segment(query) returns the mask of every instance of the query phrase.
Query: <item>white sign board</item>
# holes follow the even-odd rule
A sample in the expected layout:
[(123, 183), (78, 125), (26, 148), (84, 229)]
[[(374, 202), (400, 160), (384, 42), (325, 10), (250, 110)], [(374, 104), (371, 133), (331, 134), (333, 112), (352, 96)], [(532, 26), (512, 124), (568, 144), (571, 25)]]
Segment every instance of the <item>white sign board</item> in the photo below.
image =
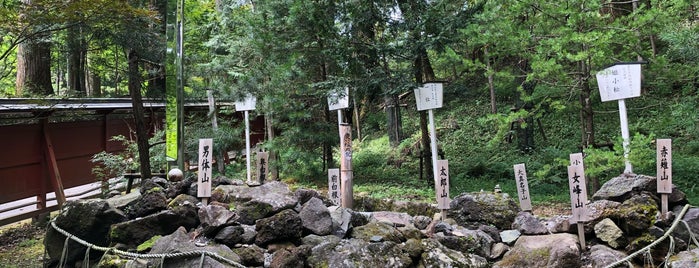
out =
[(328, 97), (328, 102), (329, 110), (335, 110), (344, 109), (349, 107), (349, 88), (345, 87), (344, 91), (344, 95), (337, 92), (331, 92)]
[(640, 96), (641, 86), (641, 64), (619, 64), (607, 68), (597, 73), (596, 76), (602, 102), (631, 98)]
[(657, 139), (657, 192), (659, 193), (672, 194), (672, 158), (671, 139)]
[(340, 205), (341, 200), (340, 197), (340, 170), (338, 169), (328, 169), (328, 186), (329, 184), (328, 192), (328, 196), (331, 201), (336, 205)]
[(586, 207), (587, 201), (587, 192), (583, 166), (581, 165), (572, 165), (568, 167), (569, 191), (571, 197), (572, 211), (572, 217), (570, 220), (571, 223), (583, 222), (587, 221), (587, 211)]
[(267, 177), (269, 154), (266, 152), (257, 152), (256, 155), (256, 172), (257, 182), (262, 185), (265, 181)]
[(521, 211), (531, 211), (532, 209), (527, 177), (525, 166), (525, 164), (515, 164), (514, 167), (515, 178), (516, 182), (519, 200)]
[(235, 102), (236, 111), (246, 111), (255, 110), (256, 102), (256, 97), (251, 95), (248, 95), (244, 100)]
[(443, 103), (443, 88), (442, 83), (426, 83), (421, 87), (414, 90), (416, 101), (418, 111), (434, 109), (442, 107)]
[(213, 139), (199, 139), (198, 178), (198, 188), (197, 197), (211, 197), (211, 183), (212, 169)]
[(449, 188), (449, 171), (448, 160), (437, 160), (438, 177), (435, 184), (436, 189), (437, 209), (450, 209)]

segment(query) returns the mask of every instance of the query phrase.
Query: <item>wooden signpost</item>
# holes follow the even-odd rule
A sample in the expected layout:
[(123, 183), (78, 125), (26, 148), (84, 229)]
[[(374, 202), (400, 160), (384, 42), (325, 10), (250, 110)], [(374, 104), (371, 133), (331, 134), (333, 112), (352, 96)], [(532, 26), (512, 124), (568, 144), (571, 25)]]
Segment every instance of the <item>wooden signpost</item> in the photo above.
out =
[(665, 216), (668, 211), (668, 195), (672, 193), (672, 156), (671, 139), (657, 139), (656, 143), (657, 147), (657, 192), (661, 194), (661, 215)]
[(340, 205), (341, 204), (340, 193), (340, 170), (338, 169), (328, 169), (328, 186), (329, 184), (328, 192), (328, 196), (331, 201), (336, 205)]
[(514, 171), (520, 206), (521, 211), (532, 211), (532, 207), (528, 185), (527, 175), (526, 173), (525, 164), (521, 163), (523, 164), (518, 164), (514, 165)]
[(588, 221), (587, 208), (587, 193), (586, 182), (584, 174), (584, 168), (582, 160), (582, 153), (570, 154), (571, 164), (568, 168), (569, 192), (571, 197), (572, 211), (572, 217), (570, 221), (572, 223), (576, 223), (579, 237), (579, 239), (582, 250), (585, 250), (586, 246), (584, 228), (584, 222)]
[[(342, 207), (349, 208), (353, 208), (353, 196), (352, 171), (351, 158), (352, 154), (351, 139), (351, 127), (347, 124), (343, 124), (342, 109), (349, 108), (349, 88), (345, 87), (343, 94), (338, 92), (331, 92), (328, 97), (328, 104), (329, 110), (337, 110), (338, 120), (338, 125), (340, 140), (340, 170), (338, 171), (340, 193), (336, 193), (337, 187), (337, 180), (333, 183), (332, 178), (335, 171), (331, 169), (328, 170), (330, 194), (334, 192), (337, 196), (331, 196), (331, 200), (337, 201)], [(331, 190), (335, 186), (335, 191)]]
[(644, 62), (630, 62), (628, 63), (618, 63), (598, 72), (596, 76), (598, 84), (602, 103), (603, 102), (614, 100), (618, 100), (621, 129), (623, 141), (625, 164), (624, 174), (633, 174), (632, 166), (628, 158), (630, 136), (629, 138), (628, 122), (626, 110), (625, 99), (640, 96), (641, 82), (641, 64)]
[(202, 198), (202, 204), (207, 206), (208, 199), (211, 195), (211, 187), (212, 165), (213, 141), (212, 139), (200, 139), (199, 142), (198, 175), (197, 196)]
[(257, 152), (256, 155), (256, 184), (260, 185), (264, 183), (267, 177), (268, 168), (269, 154), (266, 152)]
[(353, 180), (352, 163), (352, 148), (351, 127), (347, 124), (340, 125), (341, 147), (341, 163), (340, 167), (341, 177), (341, 185), (340, 183), (341, 191), (340, 195), (341, 199), (341, 206), (345, 208), (353, 208), (353, 185), (352, 178)]
[(435, 190), (436, 194), (437, 206), (441, 211), (441, 216), (442, 220), (446, 220), (446, 210), (450, 209), (449, 186), (449, 171), (448, 160), (437, 160), (437, 164), (436, 168), (438, 171), (439, 176), (435, 183)]
[(435, 185), (438, 185), (440, 176), (438, 167), (437, 158), (438, 157), (436, 132), (433, 109), (441, 108), (443, 103), (443, 88), (442, 83), (426, 83), (421, 87), (414, 90), (417, 108), (418, 111), (428, 110), (431, 152), (433, 171), (433, 177), (435, 181)]
[(244, 111), (245, 130), (246, 144), (246, 156), (247, 178), (247, 184), (250, 185), (255, 185), (251, 180), (251, 163), (250, 140), (250, 132), (249, 111), (255, 109), (256, 103), (256, 97), (252, 96), (253, 95), (249, 95), (243, 100), (235, 103), (236, 111)]

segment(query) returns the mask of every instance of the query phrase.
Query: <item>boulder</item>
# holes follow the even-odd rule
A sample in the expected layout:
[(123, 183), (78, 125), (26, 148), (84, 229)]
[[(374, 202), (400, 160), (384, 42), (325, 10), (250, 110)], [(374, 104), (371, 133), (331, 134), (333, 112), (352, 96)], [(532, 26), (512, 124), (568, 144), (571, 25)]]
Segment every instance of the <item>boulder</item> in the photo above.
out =
[(310, 233), (323, 236), (331, 234), (333, 229), (332, 219), (330, 213), (328, 209), (321, 200), (315, 197), (312, 197), (303, 205), (299, 215), (301, 219), (304, 230), (306, 230)]
[(185, 217), (170, 210), (165, 210), (158, 213), (128, 221), (115, 224), (111, 226), (110, 237), (112, 243), (120, 243), (133, 248), (156, 235), (167, 235), (182, 227), (189, 229), (196, 227), (198, 225), (198, 221), (196, 217)]
[(607, 182), (592, 196), (592, 200), (609, 200), (621, 202), (629, 198), (634, 194), (644, 191), (649, 192), (655, 192), (657, 188), (657, 182), (655, 177), (643, 175), (634, 175), (622, 174), (619, 176), (611, 179)]
[(544, 224), (546, 227), (549, 233), (566, 233), (570, 232), (571, 228), (570, 219), (571, 219), (571, 215), (557, 215), (545, 220)]
[[(110, 241), (109, 237), (110, 225), (126, 220), (124, 213), (112, 207), (106, 201), (100, 200), (77, 200), (75, 201), (69, 201), (65, 203), (61, 212), (54, 220), (55, 224), (60, 228), (75, 236), (95, 245), (100, 246), (108, 246)], [(55, 264), (60, 260), (63, 253), (64, 245), (66, 237), (53, 228), (48, 228), (44, 240), (44, 245), (48, 258), (47, 263), (50, 267)], [(76, 242), (71, 240), (67, 245), (65, 261), (70, 264), (78, 260), (83, 260), (86, 248)], [(92, 251), (91, 259), (97, 259), (102, 256), (101, 252)]]
[(452, 218), (460, 225), (467, 227), (479, 224), (491, 224), (500, 229), (509, 229), (511, 226), (520, 208), (515, 201), (506, 194), (500, 193), (476, 192), (478, 193), (464, 193), (454, 198), (450, 204), (451, 209), (449, 210), (448, 217)]
[(487, 260), (483, 257), (474, 254), (464, 253), (454, 250), (448, 248), (434, 240), (429, 239), (425, 239), (421, 242), (423, 249), (420, 262), (421, 267), (431, 268), (434, 267), (456, 267), (479, 268), (489, 267)]
[(416, 228), (420, 230), (425, 230), (426, 227), (432, 222), (432, 218), (425, 216), (419, 215), (414, 217), (413, 223)]
[(518, 213), (512, 225), (512, 229), (517, 229), (521, 234), (526, 235), (539, 235), (548, 234), (549, 232), (546, 226), (535, 217), (529, 211), (523, 211)]
[(413, 226), (413, 217), (406, 213), (387, 211), (379, 211), (371, 213), (373, 220), (383, 222), (388, 222), (392, 224), (396, 227)]
[(478, 230), (471, 230), (458, 226), (456, 226), (449, 236), (441, 232), (435, 234), (434, 238), (440, 243), (446, 247), (466, 254), (473, 253), (483, 257), (489, 257), (491, 254), (491, 248), (495, 241), (489, 235), (482, 231)]
[(201, 207), (198, 212), (198, 216), (201, 223), (202, 231), (205, 235), (210, 236), (214, 235), (221, 229), (226, 226), (236, 224), (237, 216), (234, 212), (230, 211), (227, 207), (212, 204)]
[(240, 243), (245, 244), (254, 244), (255, 239), (257, 235), (257, 232), (254, 225), (240, 225), (242, 226), (244, 231), (241, 235), (241, 239)]
[(343, 239), (349, 232), (351, 227), (352, 227), (351, 223), (352, 217), (352, 210), (345, 208), (334, 206), (329, 208), (333, 222), (333, 234)]
[(290, 209), (286, 209), (270, 217), (258, 220), (255, 225), (255, 229), (258, 232), (254, 243), (262, 247), (274, 241), (298, 241), (302, 236), (303, 225), (302, 224), (301, 219), (297, 213)]
[(490, 256), (487, 257), (487, 259), (492, 260), (498, 259), (502, 257), (510, 248), (509, 246), (501, 242), (492, 245), (491, 249), (490, 253), (491, 252)]
[[(611, 264), (619, 260), (626, 258), (628, 255), (623, 252), (615, 250), (604, 245), (593, 245), (590, 249), (590, 254), (589, 258), (592, 268), (599, 268), (606, 267)], [(616, 267), (629, 267), (625, 264)]]
[(406, 240), (402, 233), (391, 224), (384, 222), (371, 222), (365, 225), (353, 228), (351, 235), (352, 238), (361, 239), (367, 241), (381, 242), (384, 241), (390, 241), (398, 244)]
[(310, 246), (304, 245), (298, 247), (287, 248), (281, 249), (276, 251), (272, 254), (270, 263), (268, 267), (271, 268), (284, 268), (291, 267), (304, 268), (306, 265), (306, 259), (311, 251)]
[(369, 242), (362, 239), (352, 239), (354, 238), (337, 241), (326, 242), (313, 247), (310, 255), (307, 260), (309, 267), (365, 267), (369, 268), (374, 267), (413, 267), (412, 260), (408, 254), (402, 250), (400, 245), (390, 241), (376, 242)]
[(550, 234), (552, 235), (529, 236), (521, 236), (510, 250), (505, 255), (501, 261), (496, 262), (492, 267), (497, 268), (539, 267), (581, 267), (580, 249), (577, 236), (570, 234)]
[(501, 232), (500, 233), (500, 237), (502, 242), (508, 245), (513, 245), (521, 235), (521, 232), (517, 230), (505, 230)]
[(606, 243), (611, 247), (615, 249), (618, 249), (625, 246), (627, 242), (625, 238), (622, 230), (609, 218), (605, 218), (605, 219), (596, 224), (594, 227), (595, 236), (602, 241)]
[(255, 200), (251, 200), (237, 205), (236, 212), (239, 216), (238, 221), (243, 224), (255, 224), (256, 221), (263, 218), (268, 217), (274, 214), (274, 210), (271, 204)]
[[(232, 251), (229, 247), (220, 244), (208, 245), (203, 247), (197, 246), (193, 240), (184, 228), (178, 228), (175, 232), (156, 240), (149, 254), (161, 254), (180, 253), (196, 251), (209, 251), (238, 264), (242, 261), (239, 256)], [(162, 267), (177, 268), (202, 267), (220, 268), (231, 267), (225, 263), (208, 256), (204, 258), (203, 263), (200, 267), (201, 257), (200, 253), (194, 255), (185, 257), (157, 259), (150, 259), (146, 266), (141, 266), (135, 261), (131, 261), (131, 265), (125, 267), (161, 267), (162, 260)]]
[(699, 249), (695, 249), (691, 250), (683, 251), (677, 254), (670, 257), (667, 261), (667, 267), (674, 268), (692, 268), (699, 267)]
[(219, 243), (224, 244), (232, 248), (237, 244), (243, 242), (243, 235), (245, 231), (243, 226), (238, 225), (236, 226), (227, 226), (222, 229), (215, 235), (214, 240)]
[(268, 215), (272, 215), (286, 209), (292, 209), (297, 205), (298, 201), (294, 193), (290, 191), (287, 185), (278, 181), (271, 181), (260, 186), (254, 187), (250, 187), (242, 185), (221, 185), (215, 188), (224, 193), (226, 197), (225, 199), (226, 203), (235, 203), (237, 205), (253, 200), (257, 202), (269, 205), (272, 209)]
[(655, 223), (656, 215), (659, 210), (658, 205), (651, 195), (644, 193), (635, 195), (622, 203), (617, 212), (621, 220), (619, 227), (627, 234), (641, 233), (651, 227)]
[(262, 266), (264, 263), (265, 250), (256, 245), (243, 245), (237, 248), (232, 248), (233, 252), (237, 254), (241, 258), (241, 263), (247, 267), (251, 267)]
[(163, 188), (158, 185), (153, 187), (146, 191), (141, 191), (141, 196), (137, 198), (134, 202), (132, 202), (125, 208), (125, 212), (126, 212), (129, 219), (134, 219), (139, 217), (143, 217), (166, 209), (168, 204), (166, 195)]

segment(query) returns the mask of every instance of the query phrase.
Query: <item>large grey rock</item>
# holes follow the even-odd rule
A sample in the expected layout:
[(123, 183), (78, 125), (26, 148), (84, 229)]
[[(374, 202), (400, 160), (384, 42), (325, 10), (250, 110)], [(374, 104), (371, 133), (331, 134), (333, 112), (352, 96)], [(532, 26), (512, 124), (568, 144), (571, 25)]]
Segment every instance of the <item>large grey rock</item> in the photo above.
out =
[(180, 227), (183, 227), (188, 229), (196, 227), (198, 222), (196, 217), (185, 217), (170, 210), (166, 210), (155, 214), (148, 215), (148, 216), (112, 225), (110, 235), (112, 243), (122, 243), (130, 248), (134, 248), (152, 237), (156, 235), (166, 235), (172, 233)]
[(271, 204), (265, 202), (261, 202), (257, 200), (251, 200), (237, 205), (236, 210), (238, 217), (238, 221), (243, 224), (247, 224), (250, 225), (254, 224), (257, 220), (268, 217), (274, 214), (275, 212)]
[(298, 247), (284, 248), (276, 251), (272, 254), (270, 263), (268, 268), (292, 268), (290, 267), (304, 268), (306, 265), (306, 259), (311, 251), (310, 246), (304, 245)]
[(596, 224), (594, 227), (595, 236), (602, 241), (608, 244), (611, 248), (618, 249), (626, 245), (626, 240), (623, 232), (610, 218), (605, 218), (605, 219)]
[(432, 222), (432, 218), (426, 216), (418, 215), (419, 216), (415, 216), (414, 219), (413, 223), (416, 228), (420, 230), (425, 230), (426, 227)]
[(164, 189), (158, 186), (154, 186), (149, 190), (144, 192), (142, 191), (140, 196), (133, 202), (128, 205), (125, 210), (129, 219), (134, 219), (140, 217), (146, 216), (166, 209), (168, 204)]
[[(219, 255), (233, 262), (240, 264), (241, 260), (239, 256), (232, 251), (229, 247), (219, 244), (207, 245), (203, 247), (198, 247), (184, 228), (178, 228), (176, 231), (169, 235), (162, 237), (155, 242), (149, 254), (162, 254), (179, 253), (197, 251), (208, 251)], [(202, 267), (217, 268), (226, 268), (230, 266), (215, 259), (208, 256), (204, 258), (203, 266), (200, 266), (201, 256), (197, 254), (192, 256), (177, 258), (165, 258), (162, 267), (177, 268)], [(125, 267), (161, 267), (161, 262), (163, 259), (152, 259), (144, 266), (140, 265), (138, 261), (132, 261)]]
[(510, 245), (514, 244), (521, 235), (521, 232), (518, 230), (505, 230), (501, 232), (500, 233), (500, 237), (502, 242), (506, 244)]
[(233, 252), (237, 254), (241, 258), (241, 263), (247, 267), (256, 267), (264, 265), (264, 258), (265, 250), (256, 245), (252, 245), (243, 245), (237, 248), (232, 248)]
[(203, 233), (208, 236), (210, 235), (214, 235), (221, 229), (226, 226), (232, 225), (236, 223), (237, 217), (236, 213), (232, 212), (227, 208), (222, 206), (211, 204), (212, 205), (203, 206), (199, 209), (198, 214), (199, 219), (201, 223), (201, 227), (203, 228)]
[(457, 267), (476, 268), (489, 267), (487, 260), (483, 257), (473, 254), (464, 253), (454, 250), (448, 248), (434, 240), (429, 239), (425, 239), (421, 242), (423, 249), (421, 256), (421, 267), (431, 268), (434, 267)]
[(258, 220), (255, 226), (256, 227), (257, 235), (254, 243), (260, 246), (265, 246), (271, 242), (278, 241), (298, 241), (302, 236), (302, 230), (303, 228), (301, 220), (297, 213), (292, 210), (287, 209), (270, 217)]
[(315, 197), (312, 197), (303, 205), (299, 215), (301, 219), (304, 229), (309, 231), (311, 233), (322, 236), (331, 234), (333, 229), (332, 219), (330, 213), (328, 209), (321, 200)]
[(529, 236), (524, 236), (520, 237), (512, 248), (505, 255), (501, 261), (497, 262), (492, 266), (495, 268), (508, 268), (531, 267), (581, 267), (580, 251), (577, 236), (570, 234), (550, 234), (552, 235)]
[(377, 221), (384, 222), (388, 222), (392, 224), (397, 227), (409, 226), (413, 226), (413, 217), (408, 214), (403, 212), (382, 211), (379, 211), (371, 213), (372, 218)]
[(633, 196), (622, 203), (617, 212), (621, 219), (619, 227), (627, 234), (633, 234), (642, 232), (653, 226), (659, 209), (657, 204), (653, 197), (645, 193), (641, 193)]
[(379, 242), (368, 242), (361, 239), (345, 239), (337, 242), (333, 241), (320, 244), (312, 248), (311, 254), (307, 259), (309, 267), (364, 267), (368, 268), (379, 267), (412, 267), (412, 260), (408, 254), (402, 250), (400, 245), (389, 241)]
[(456, 226), (449, 236), (442, 233), (436, 233), (434, 237), (436, 240), (447, 248), (459, 251), (465, 254), (473, 253), (483, 257), (489, 257), (491, 254), (491, 248), (494, 242), (494, 239), (484, 232), (480, 230), (471, 230), (458, 226)]
[(451, 201), (448, 216), (456, 221), (460, 225), (467, 227), (482, 224), (491, 224), (500, 229), (509, 229), (519, 211), (519, 207), (515, 201), (506, 194), (500, 193), (478, 192), (480, 193), (464, 193), (456, 197)]
[[(611, 264), (623, 259), (628, 256), (625, 252), (618, 251), (603, 245), (593, 245), (590, 250), (590, 257), (589, 257), (592, 268), (599, 268), (606, 267)], [(616, 267), (628, 267), (625, 263)]]
[(232, 248), (237, 244), (243, 242), (243, 235), (245, 231), (243, 226), (238, 225), (236, 226), (227, 226), (222, 229), (215, 235), (214, 240), (219, 243), (224, 244)]
[(571, 225), (570, 223), (571, 215), (557, 215), (545, 220), (544, 224), (546, 227), (549, 233), (566, 233), (570, 232)]
[(657, 188), (657, 182), (655, 177), (643, 175), (632, 175), (622, 174), (619, 176), (611, 179), (607, 182), (592, 196), (592, 200), (602, 200), (602, 199), (622, 202), (627, 199), (632, 195), (643, 191), (650, 192), (655, 192)]
[(520, 231), (524, 235), (539, 235), (548, 234), (549, 232), (546, 226), (538, 219), (529, 212), (523, 211), (524, 212), (519, 212), (514, 221), (512, 225), (512, 229), (516, 229)]
[(402, 233), (396, 228), (392, 224), (384, 222), (369, 222), (371, 223), (362, 226), (356, 227), (352, 230), (351, 235), (352, 238), (361, 239), (367, 241), (390, 241), (396, 243), (400, 243), (406, 240)]
[(352, 222), (352, 212), (350, 209), (334, 206), (329, 208), (333, 222), (333, 234), (343, 239), (349, 232), (352, 227), (351, 220)]
[(668, 267), (673, 268), (694, 268), (699, 267), (699, 249), (695, 249), (691, 250), (683, 251), (677, 254), (670, 257), (667, 261)]
[[(77, 200), (75, 201), (69, 201), (65, 203), (61, 212), (55, 219), (55, 224), (60, 228), (77, 237), (99, 246), (109, 246), (109, 233), (111, 225), (126, 220), (124, 213), (115, 209), (105, 201), (101, 200)], [(44, 240), (44, 246), (49, 258), (47, 264), (52, 265), (57, 263), (61, 258), (66, 237), (53, 228), (48, 228)], [(68, 244), (67, 249), (66, 263), (70, 264), (78, 260), (83, 260), (86, 248), (71, 240)], [(102, 256), (101, 252), (94, 252), (90, 255), (92, 259), (96, 259)]]
[(250, 201), (254, 201), (265, 204), (268, 204), (271, 208), (269, 215), (275, 214), (283, 210), (293, 208), (297, 205), (298, 200), (292, 191), (291, 192), (286, 184), (276, 181), (271, 181), (260, 186), (254, 187), (250, 187), (242, 185), (221, 185), (216, 188), (219, 191), (223, 192), (226, 196), (225, 201), (240, 204)]

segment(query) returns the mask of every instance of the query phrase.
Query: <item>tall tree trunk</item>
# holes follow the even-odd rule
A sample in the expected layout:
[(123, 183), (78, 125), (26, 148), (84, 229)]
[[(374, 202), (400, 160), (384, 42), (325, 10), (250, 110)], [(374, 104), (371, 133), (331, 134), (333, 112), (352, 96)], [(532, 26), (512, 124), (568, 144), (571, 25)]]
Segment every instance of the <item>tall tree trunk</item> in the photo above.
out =
[(491, 112), (493, 114), (497, 113), (496, 100), (495, 92), (494, 87), (494, 77), (490, 59), (490, 57), (487, 45), (484, 49), (484, 55), (486, 63), (486, 66), (488, 74), (488, 84), (490, 96)]
[[(431, 158), (432, 157), (430, 147), (431, 145), (428, 124), (427, 111), (420, 111), (420, 127), (421, 133), (422, 157), (424, 158), (426, 177), (431, 184), (434, 182), (433, 177), (433, 168)], [(424, 47), (419, 47), (414, 63), (414, 72), (416, 83), (421, 84), (436, 80), (436, 78), (426, 50)], [(414, 34), (419, 35), (419, 32)]]
[(82, 25), (78, 24), (69, 28), (67, 34), (67, 44), (69, 53), (68, 58), (68, 88), (71, 93), (80, 96), (86, 96), (87, 92), (85, 83), (86, 79), (86, 63), (87, 45), (83, 35), (83, 29)]
[(51, 73), (50, 69), (51, 63), (51, 56), (50, 43), (41, 41), (45, 37), (37, 37), (37, 38), (24, 41), (18, 45), (17, 54), (16, 95), (23, 95), (25, 94), (46, 96), (54, 93), (51, 80)]
[(400, 112), (400, 108), (398, 104), (398, 96), (394, 94), (388, 94), (384, 96), (384, 102), (386, 111), (387, 123), (387, 128), (390, 144), (393, 147), (397, 147), (400, 143), (402, 139), (402, 125)]
[(132, 108), (135, 121), (137, 141), (139, 156), (140, 170), (142, 179), (151, 179), (151, 173), (149, 149), (149, 136), (145, 122), (145, 116), (143, 106), (141, 90), (141, 79), (139, 71), (139, 58), (137, 52), (133, 49), (129, 49), (127, 54), (128, 56), (128, 74), (129, 78), (128, 85), (130, 96), (132, 100)]
[(591, 95), (591, 88), (589, 84), (589, 68), (585, 62), (580, 62), (579, 64), (580, 72), (581, 74), (579, 78), (581, 83), (580, 94), (580, 98), (581, 110), (580, 114), (581, 120), (581, 128), (582, 132), (581, 143), (582, 148), (587, 148), (594, 145), (595, 140), (594, 131), (594, 125), (592, 104)]

